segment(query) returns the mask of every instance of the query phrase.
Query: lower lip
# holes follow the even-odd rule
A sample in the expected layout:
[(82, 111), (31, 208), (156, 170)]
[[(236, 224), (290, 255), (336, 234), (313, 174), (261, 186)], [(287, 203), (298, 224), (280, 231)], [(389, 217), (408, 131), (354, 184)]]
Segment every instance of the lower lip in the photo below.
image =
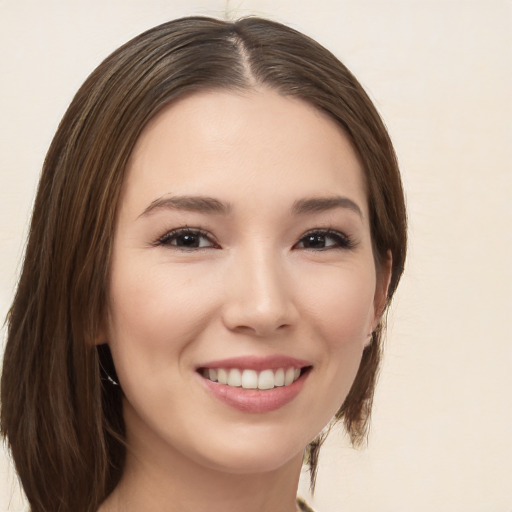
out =
[(277, 387), (267, 390), (246, 389), (239, 387), (233, 387), (215, 382), (205, 378), (201, 377), (205, 385), (219, 400), (228, 405), (243, 412), (254, 413), (263, 413), (276, 410), (284, 406), (293, 400), (298, 395), (302, 388), (306, 379), (310, 372), (306, 372), (299, 377), (295, 382), (287, 386)]

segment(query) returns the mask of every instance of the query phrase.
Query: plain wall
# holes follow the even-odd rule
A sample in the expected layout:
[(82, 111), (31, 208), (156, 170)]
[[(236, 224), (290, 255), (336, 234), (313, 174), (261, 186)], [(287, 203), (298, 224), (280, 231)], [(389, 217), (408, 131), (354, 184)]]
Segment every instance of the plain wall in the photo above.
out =
[[(319, 512), (512, 512), (512, 338), (510, 330), (512, 274), (512, 3), (508, 0), (255, 0), (251, 1), (75, 0), (0, 0), (0, 318), (5, 318), (14, 291), (41, 163), (56, 127), (74, 93), (93, 68), (116, 47), (147, 28), (187, 13), (234, 17), (253, 13), (277, 19), (309, 34), (333, 51), (359, 78), (380, 110), (394, 140), (406, 190), (410, 223), (409, 261), (391, 314), (385, 357), (377, 393), (368, 449), (352, 450), (341, 432), (333, 432), (321, 458), (316, 495), (312, 502)], [(10, 462), (4, 454), (0, 463), (0, 511), (24, 509)], [(306, 490), (307, 474), (301, 490)]]

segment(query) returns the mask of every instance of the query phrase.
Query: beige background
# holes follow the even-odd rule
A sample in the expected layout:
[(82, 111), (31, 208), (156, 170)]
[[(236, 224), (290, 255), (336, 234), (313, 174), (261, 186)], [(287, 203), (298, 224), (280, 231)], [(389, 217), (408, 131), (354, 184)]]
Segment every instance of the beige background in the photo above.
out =
[[(287, 23), (318, 39), (344, 61), (366, 87), (386, 121), (396, 145), (406, 188), (410, 219), (410, 254), (405, 277), (391, 316), (385, 359), (377, 395), (369, 447), (361, 452), (351, 449), (341, 433), (334, 433), (323, 455), (314, 504), (319, 512), (512, 512), (512, 338), (510, 329), (512, 274), (512, 4), (510, 0), (257, 0), (249, 1), (79, 0), (0, 0), (0, 316), (4, 318), (12, 297), (41, 163), (54, 131), (76, 89), (100, 60), (122, 43), (143, 30), (175, 17), (193, 13), (229, 17), (258, 13)], [(12, 469), (5, 455), (0, 461), (0, 511), (18, 511), (22, 508)]]

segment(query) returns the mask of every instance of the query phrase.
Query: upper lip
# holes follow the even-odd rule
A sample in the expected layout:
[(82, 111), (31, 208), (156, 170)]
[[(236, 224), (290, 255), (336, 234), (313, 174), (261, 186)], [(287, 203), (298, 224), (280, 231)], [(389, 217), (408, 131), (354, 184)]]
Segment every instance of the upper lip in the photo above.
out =
[(301, 369), (312, 365), (307, 361), (284, 355), (263, 356), (243, 356), (209, 361), (197, 366), (197, 369), (207, 368), (208, 369), (215, 369), (220, 368), (229, 369), (233, 368), (242, 369), (251, 369), (257, 371), (268, 369), (288, 368), (292, 367), (297, 369)]

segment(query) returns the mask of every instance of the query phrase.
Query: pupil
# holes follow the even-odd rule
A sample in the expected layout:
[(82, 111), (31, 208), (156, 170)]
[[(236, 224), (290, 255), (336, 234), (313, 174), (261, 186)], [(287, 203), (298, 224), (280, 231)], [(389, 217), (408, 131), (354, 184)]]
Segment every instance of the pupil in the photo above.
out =
[(325, 247), (325, 241), (324, 236), (320, 235), (309, 235), (306, 242), (306, 246), (310, 248), (321, 248)]
[(183, 234), (178, 241), (180, 245), (188, 247), (197, 247), (198, 245), (198, 239), (196, 235), (192, 234)]

